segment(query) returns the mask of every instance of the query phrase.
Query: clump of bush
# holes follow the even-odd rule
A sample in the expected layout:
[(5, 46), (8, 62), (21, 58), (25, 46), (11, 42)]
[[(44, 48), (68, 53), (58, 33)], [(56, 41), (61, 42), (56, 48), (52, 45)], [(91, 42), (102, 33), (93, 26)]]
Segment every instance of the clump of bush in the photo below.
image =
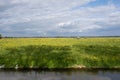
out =
[(2, 36), (0, 33), (0, 38), (1, 40)]

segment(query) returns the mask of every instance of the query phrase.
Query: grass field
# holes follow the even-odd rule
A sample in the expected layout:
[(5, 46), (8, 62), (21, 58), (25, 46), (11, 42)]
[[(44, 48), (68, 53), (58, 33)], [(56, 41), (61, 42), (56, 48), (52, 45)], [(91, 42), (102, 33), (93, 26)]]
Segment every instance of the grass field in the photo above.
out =
[(120, 38), (78, 38), (80, 39), (74, 38), (2, 38), (4, 39), (0, 39), (0, 67), (4, 65), (5, 68), (13, 68), (17, 65), (20, 68), (66, 68), (70, 67), (77, 68), (83, 67), (90, 68), (120, 68)]

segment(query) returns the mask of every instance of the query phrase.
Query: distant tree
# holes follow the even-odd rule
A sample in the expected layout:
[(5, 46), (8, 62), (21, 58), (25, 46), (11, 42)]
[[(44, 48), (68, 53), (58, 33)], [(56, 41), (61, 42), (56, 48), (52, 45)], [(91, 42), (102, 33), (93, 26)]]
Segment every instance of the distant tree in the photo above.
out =
[(0, 34), (0, 40), (2, 38), (2, 34)]

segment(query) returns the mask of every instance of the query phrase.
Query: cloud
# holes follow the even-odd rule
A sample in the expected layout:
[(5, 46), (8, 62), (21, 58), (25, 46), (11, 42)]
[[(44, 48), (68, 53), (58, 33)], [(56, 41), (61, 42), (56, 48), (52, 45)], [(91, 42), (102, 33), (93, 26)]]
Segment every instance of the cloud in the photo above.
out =
[(4, 35), (12, 36), (14, 33), (14, 36), (21, 36), (19, 35), (23, 36), (23, 34), (27, 36), (31, 36), (47, 35), (51, 35), (55, 33), (57, 35), (64, 35), (64, 33), (75, 34), (79, 34), (87, 33), (88, 35), (90, 34), (86, 32), (89, 32), (95, 30), (101, 30), (116, 27), (120, 26), (120, 8), (118, 7), (115, 6), (117, 5), (108, 2), (108, 4), (107, 5), (93, 6), (83, 6), (86, 5), (89, 3), (94, 3), (98, 1), (96, 0), (81, 0), (83, 1), (77, 0), (43, 0), (45, 1), (41, 0), (0, 0), (0, 7), (1, 5), (0, 12), (0, 32), (4, 33)]

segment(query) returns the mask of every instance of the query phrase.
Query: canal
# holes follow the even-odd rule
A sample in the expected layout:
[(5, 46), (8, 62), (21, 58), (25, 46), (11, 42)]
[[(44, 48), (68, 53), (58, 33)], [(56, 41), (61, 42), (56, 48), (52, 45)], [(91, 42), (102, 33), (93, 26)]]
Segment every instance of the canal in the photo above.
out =
[(72, 69), (68, 70), (0, 70), (0, 80), (120, 80), (120, 69), (114, 70), (110, 70), (96, 69), (92, 70), (94, 69)]

